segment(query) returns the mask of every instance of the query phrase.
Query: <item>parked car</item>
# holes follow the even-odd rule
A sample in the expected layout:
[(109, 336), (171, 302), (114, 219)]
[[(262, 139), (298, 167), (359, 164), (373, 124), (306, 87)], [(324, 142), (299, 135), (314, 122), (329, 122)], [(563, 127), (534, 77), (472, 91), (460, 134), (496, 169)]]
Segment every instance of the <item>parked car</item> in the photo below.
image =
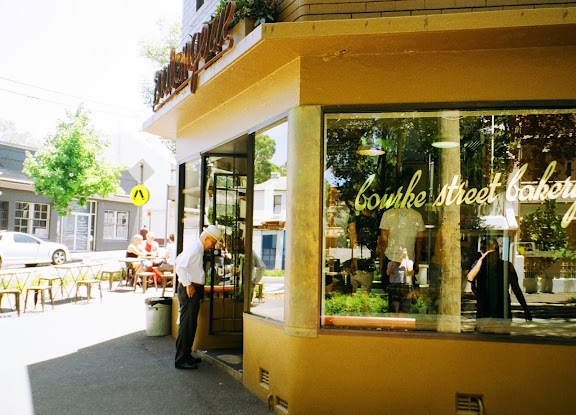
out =
[(40, 264), (62, 264), (69, 258), (69, 250), (65, 245), (52, 242), (44, 241), (28, 234), (18, 232), (6, 231), (0, 231), (0, 268), (7, 265), (19, 265), (34, 266)]

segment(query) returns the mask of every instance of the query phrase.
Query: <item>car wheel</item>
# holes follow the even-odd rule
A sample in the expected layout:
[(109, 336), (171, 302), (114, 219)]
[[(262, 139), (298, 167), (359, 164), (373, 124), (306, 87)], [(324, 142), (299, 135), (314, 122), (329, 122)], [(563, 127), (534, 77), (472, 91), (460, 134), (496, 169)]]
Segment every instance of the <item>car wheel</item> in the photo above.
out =
[(58, 250), (54, 252), (52, 256), (52, 264), (55, 265), (59, 265), (63, 264), (66, 260), (66, 255), (64, 251), (62, 250)]

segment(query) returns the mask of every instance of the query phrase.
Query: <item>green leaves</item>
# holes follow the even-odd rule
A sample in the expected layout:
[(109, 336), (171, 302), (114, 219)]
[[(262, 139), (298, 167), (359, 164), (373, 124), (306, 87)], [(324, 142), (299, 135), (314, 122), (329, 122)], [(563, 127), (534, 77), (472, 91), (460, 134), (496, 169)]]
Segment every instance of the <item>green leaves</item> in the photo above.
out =
[[(235, 26), (238, 22), (244, 18), (255, 19), (255, 27), (263, 23), (271, 22), (275, 21), (276, 12), (278, 1), (276, 0), (234, 0), (236, 4), (235, 12), (230, 27)], [(220, 4), (217, 6), (216, 11), (212, 18), (218, 17), (222, 10), (230, 0), (220, 0)]]
[(270, 179), (272, 171), (282, 172), (280, 168), (269, 161), (274, 156), (276, 148), (275, 147), (275, 141), (268, 136), (263, 134), (256, 135), (255, 144), (255, 160), (254, 183), (257, 184), (262, 183)]
[(351, 296), (336, 293), (330, 298), (325, 300), (325, 315), (380, 315), (388, 312), (388, 302), (387, 298), (369, 294), (371, 295), (364, 294)]
[(43, 195), (52, 201), (58, 214), (64, 217), (69, 211), (69, 204), (76, 199), (79, 206), (84, 206), (90, 197), (97, 195), (106, 197), (114, 193), (121, 193), (123, 189), (119, 188), (119, 179), (121, 168), (113, 165), (103, 160), (103, 152), (108, 143), (99, 136), (89, 125), (90, 119), (81, 106), (74, 114), (67, 112), (68, 122), (62, 122), (54, 135), (47, 137), (44, 147), (34, 154), (28, 152), (23, 171), (28, 177), (34, 180), (33, 186), (35, 193)]
[(521, 224), (521, 239), (524, 241), (532, 241), (541, 246), (541, 249), (548, 250), (560, 249), (566, 246), (568, 238), (568, 233), (561, 225), (562, 216), (557, 213), (557, 204), (555, 200), (545, 200), (543, 206), (537, 208), (532, 212), (524, 215)]

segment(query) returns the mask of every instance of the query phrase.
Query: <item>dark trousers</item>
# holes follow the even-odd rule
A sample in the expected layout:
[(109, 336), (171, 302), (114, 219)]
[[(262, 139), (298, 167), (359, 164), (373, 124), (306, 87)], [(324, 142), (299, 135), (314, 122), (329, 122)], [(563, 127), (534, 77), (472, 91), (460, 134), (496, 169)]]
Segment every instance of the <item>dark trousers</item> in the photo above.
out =
[(196, 291), (192, 298), (187, 297), (186, 288), (179, 282), (177, 292), (179, 303), (180, 320), (178, 334), (176, 341), (176, 349), (175, 364), (182, 364), (188, 362), (192, 356), (191, 352), (194, 341), (197, 328), (197, 323), (200, 305), (200, 302), (203, 296), (203, 286), (196, 286)]

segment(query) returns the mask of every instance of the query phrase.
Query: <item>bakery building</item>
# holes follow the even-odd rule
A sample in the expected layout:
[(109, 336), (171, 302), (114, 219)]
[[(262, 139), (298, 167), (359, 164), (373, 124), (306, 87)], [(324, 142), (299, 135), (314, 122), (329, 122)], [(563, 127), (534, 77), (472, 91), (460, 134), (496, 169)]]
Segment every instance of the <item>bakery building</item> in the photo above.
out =
[[(203, 27), (217, 3), (183, 3), (183, 44), (166, 70), (154, 75), (159, 85), (153, 116), (144, 125), (146, 131), (176, 140), (179, 170), (178, 229), (179, 249), (211, 223), (225, 230), (225, 255), (211, 257), (196, 345), (200, 350), (233, 348), (242, 350), (242, 383), (278, 413), (303, 414), (495, 413), (559, 413), (569, 411), (576, 403), (571, 393), (561, 393), (574, 387), (576, 322), (576, 137), (576, 3), (540, 1), (387, 1), (377, 2), (285, 1), (279, 3), (276, 22), (257, 25), (252, 31), (235, 27), (230, 39), (215, 29), (227, 23), (229, 8), (213, 25)], [(285, 221), (274, 231), (282, 231), (282, 244), (264, 246), (255, 217), (259, 170), (258, 148), (264, 135), (276, 140), (276, 155), (285, 161)], [(255, 298), (259, 288), (252, 278), (254, 247), (283, 253), (284, 287), (282, 293)]]

